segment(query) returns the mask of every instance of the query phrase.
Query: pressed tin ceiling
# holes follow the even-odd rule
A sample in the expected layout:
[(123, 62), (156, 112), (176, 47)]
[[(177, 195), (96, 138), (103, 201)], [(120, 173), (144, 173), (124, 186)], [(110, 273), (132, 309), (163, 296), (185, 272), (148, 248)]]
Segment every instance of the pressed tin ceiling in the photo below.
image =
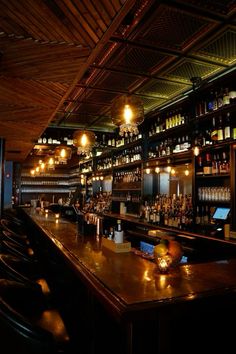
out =
[(196, 0), (137, 0), (30, 0), (0, 0), (0, 136), (6, 139), (6, 160), (23, 161), (29, 154), (37, 140), (48, 126), (54, 130), (63, 128), (74, 129), (85, 128), (97, 131), (111, 131), (115, 129), (111, 121), (110, 112), (112, 100), (125, 93), (131, 93), (143, 99), (145, 116), (149, 116), (167, 104), (181, 97), (192, 88), (191, 77), (200, 77), (205, 80), (209, 80), (235, 66), (236, 56), (236, 2), (231, 0), (222, 1)]

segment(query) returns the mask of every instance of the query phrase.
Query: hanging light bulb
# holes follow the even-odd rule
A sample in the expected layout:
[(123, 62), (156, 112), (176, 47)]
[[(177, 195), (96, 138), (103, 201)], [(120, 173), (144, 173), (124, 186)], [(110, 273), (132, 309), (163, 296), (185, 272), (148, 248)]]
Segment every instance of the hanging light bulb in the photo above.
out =
[(96, 137), (94, 133), (90, 131), (83, 131), (77, 130), (79, 131), (75, 131), (73, 135), (73, 144), (77, 149), (77, 154), (82, 155), (89, 155), (95, 143), (96, 139)]
[(54, 170), (55, 168), (55, 161), (53, 157), (50, 157), (47, 161), (47, 169), (50, 170)]
[(66, 164), (68, 159), (70, 159), (72, 154), (72, 151), (70, 147), (66, 146), (57, 146), (55, 150), (55, 157), (57, 160), (59, 164)]
[(31, 169), (30, 172), (31, 176), (34, 177), (35, 175), (35, 169)]
[(141, 99), (135, 96), (129, 95), (124, 95), (115, 99), (112, 104), (111, 110), (111, 114), (112, 120), (115, 125), (119, 126), (120, 132), (118, 133), (122, 136), (135, 135), (139, 134), (138, 127), (144, 120), (144, 112), (143, 103)]

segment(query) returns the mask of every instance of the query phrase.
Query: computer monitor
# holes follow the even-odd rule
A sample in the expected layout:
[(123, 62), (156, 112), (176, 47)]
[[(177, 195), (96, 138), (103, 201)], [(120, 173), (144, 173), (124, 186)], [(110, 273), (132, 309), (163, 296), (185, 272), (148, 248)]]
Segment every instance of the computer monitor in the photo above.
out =
[(227, 220), (230, 210), (230, 208), (221, 207), (217, 207), (212, 217), (213, 219), (218, 220)]

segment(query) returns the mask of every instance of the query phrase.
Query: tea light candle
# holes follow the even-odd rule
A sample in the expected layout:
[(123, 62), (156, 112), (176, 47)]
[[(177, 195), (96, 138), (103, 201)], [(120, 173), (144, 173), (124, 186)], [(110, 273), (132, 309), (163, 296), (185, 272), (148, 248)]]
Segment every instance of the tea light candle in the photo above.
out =
[(169, 262), (166, 258), (162, 257), (160, 258), (158, 258), (158, 267), (160, 272), (163, 273), (167, 273), (169, 269)]
[(56, 219), (59, 219), (60, 214), (58, 213), (56, 213), (55, 216)]

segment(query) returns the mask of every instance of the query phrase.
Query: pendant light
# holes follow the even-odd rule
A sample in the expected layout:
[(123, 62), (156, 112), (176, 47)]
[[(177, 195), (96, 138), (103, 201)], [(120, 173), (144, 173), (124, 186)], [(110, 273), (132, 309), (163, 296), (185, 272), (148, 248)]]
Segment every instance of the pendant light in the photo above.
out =
[[(127, 94), (116, 98), (113, 100), (111, 108), (111, 116), (113, 124), (119, 127), (119, 134), (123, 137), (131, 136), (139, 134), (138, 126), (143, 122), (144, 118), (144, 109), (142, 100), (138, 97), (131, 94)], [(125, 66), (128, 67), (127, 62), (127, 45), (126, 43), (125, 54)]]
[[(86, 129), (82, 130), (76, 130), (73, 135), (73, 144), (77, 149), (77, 153), (78, 155), (82, 155), (89, 156), (94, 145), (96, 140), (96, 138), (95, 134), (91, 131), (85, 130)], [(84, 101), (85, 107), (86, 109), (86, 95), (87, 89), (85, 85), (84, 97)], [(85, 120), (86, 122), (87, 115), (86, 111), (85, 114)]]
[(73, 137), (73, 144), (77, 149), (77, 154), (80, 155), (89, 155), (95, 143), (96, 139), (96, 138), (95, 134), (91, 131), (82, 130), (78, 130), (74, 132)]

